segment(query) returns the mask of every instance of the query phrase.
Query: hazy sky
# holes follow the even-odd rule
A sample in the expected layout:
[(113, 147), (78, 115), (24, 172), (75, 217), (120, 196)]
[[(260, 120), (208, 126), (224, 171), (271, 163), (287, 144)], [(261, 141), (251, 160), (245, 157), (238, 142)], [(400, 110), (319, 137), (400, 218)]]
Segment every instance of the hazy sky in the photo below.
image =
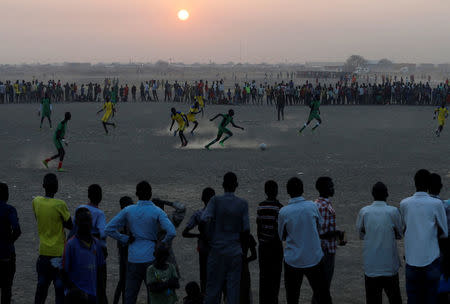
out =
[[(270, 62), (341, 61), (353, 54), (360, 54), (369, 59), (389, 58), (397, 62), (430, 62), (437, 63), (450, 62), (450, 0), (232, 0), (0, 0), (2, 13), (0, 19), (0, 64), (9, 63), (61, 62), (68, 61), (101, 62), (155, 61), (159, 59), (189, 62)], [(185, 23), (177, 19), (177, 11), (183, 8), (189, 11), (190, 17)]]

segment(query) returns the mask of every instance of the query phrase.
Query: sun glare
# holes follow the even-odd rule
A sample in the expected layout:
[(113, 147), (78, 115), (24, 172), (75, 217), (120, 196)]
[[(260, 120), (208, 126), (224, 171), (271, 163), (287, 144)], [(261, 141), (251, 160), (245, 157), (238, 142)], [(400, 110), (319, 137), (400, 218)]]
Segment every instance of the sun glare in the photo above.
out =
[(178, 18), (183, 21), (187, 20), (189, 17), (189, 12), (187, 10), (183, 9), (179, 11), (178, 14)]

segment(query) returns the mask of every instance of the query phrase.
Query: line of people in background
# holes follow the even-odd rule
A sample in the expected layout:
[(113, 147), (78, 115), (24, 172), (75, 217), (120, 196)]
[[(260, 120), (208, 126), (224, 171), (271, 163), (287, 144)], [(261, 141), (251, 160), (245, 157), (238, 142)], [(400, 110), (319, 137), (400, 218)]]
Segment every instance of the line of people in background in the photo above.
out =
[(105, 100), (108, 95), (112, 102), (145, 101), (160, 101), (158, 91), (163, 90), (164, 94), (164, 101), (168, 101), (192, 103), (198, 95), (211, 104), (237, 104), (272, 105), (276, 103), (277, 96), (283, 94), (287, 105), (308, 105), (313, 98), (319, 98), (322, 104), (338, 105), (351, 104), (364, 105), (371, 104), (438, 105), (445, 101), (450, 103), (450, 92), (448, 80), (433, 87), (428, 82), (424, 83), (409, 82), (402, 79), (383, 77), (383, 83), (359, 82), (354, 78), (345, 81), (341, 80), (334, 82), (320, 83), (317, 78), (316, 82), (295, 83), (291, 80), (287, 82), (282, 81), (271, 84), (266, 81), (258, 83), (254, 80), (243, 84), (235, 83), (234, 87), (226, 88), (223, 80), (218, 80), (211, 83), (201, 81), (179, 83), (175, 81), (172, 83), (167, 80), (156, 80), (144, 81), (137, 85), (119, 84), (119, 80), (106, 78), (103, 84), (89, 82), (80, 86), (75, 83), (62, 84), (60, 80), (56, 81), (52, 80), (45, 84), (37, 79), (27, 83), (25, 80), (13, 82), (9, 81), (0, 82), (0, 103), (39, 102), (47, 92), (54, 102), (67, 101), (82, 101), (99, 102)]
[[(197, 239), (200, 284), (193, 282), (186, 284), (186, 296), (182, 302), (188, 304), (219, 304), (224, 297), (229, 304), (252, 303), (250, 263), (259, 259), (259, 303), (275, 304), (279, 302), (280, 283), (283, 267), (287, 304), (299, 304), (302, 281), (306, 277), (313, 292), (312, 303), (332, 303), (330, 288), (333, 278), (337, 248), (347, 243), (345, 232), (337, 229), (336, 214), (331, 201), (335, 193), (333, 180), (329, 177), (319, 177), (316, 182), (318, 197), (315, 201), (305, 200), (303, 183), (297, 176), (288, 180), (286, 190), (290, 198), (285, 206), (278, 201), (278, 184), (271, 180), (265, 183), (264, 190), (267, 198), (256, 207), (257, 242), (250, 232), (249, 211), (248, 203), (234, 194), (239, 186), (236, 174), (228, 171), (223, 178), (224, 195), (219, 195), (211, 188), (205, 188), (202, 194), (203, 208), (194, 212), (182, 233), (183, 237)], [(36, 266), (38, 280), (34, 303), (45, 303), (51, 282), (55, 289), (55, 303), (107, 303), (106, 280), (107, 236), (117, 240), (119, 255), (119, 275), (113, 303), (135, 304), (143, 282), (146, 287), (149, 304), (177, 303), (180, 272), (171, 243), (186, 214), (185, 204), (154, 199), (151, 185), (145, 180), (136, 185), (137, 204), (129, 197), (121, 197), (120, 202), (121, 211), (107, 223), (104, 212), (100, 208), (102, 189), (96, 184), (89, 186), (87, 193), (89, 203), (77, 206), (73, 221), (65, 201), (54, 198), (59, 190), (58, 180), (55, 174), (47, 174), (43, 181), (44, 195), (33, 198), (32, 207), (36, 218), (39, 238), (39, 255)], [(386, 292), (390, 304), (402, 303), (398, 272), (402, 262), (398, 253), (397, 240), (404, 238), (406, 268), (405, 272), (408, 303), (448, 303), (450, 288), (450, 268), (448, 231), (450, 218), (450, 204), (439, 197), (443, 185), (439, 175), (422, 169), (414, 175), (416, 194), (401, 201), (399, 209), (387, 204), (389, 194), (387, 186), (379, 181), (372, 188), (373, 203), (360, 209), (355, 226), (363, 243), (366, 303), (382, 304), (382, 291)], [(10, 303), (13, 280), (16, 268), (14, 242), (20, 237), (21, 231), (16, 209), (7, 203), (9, 199), (8, 185), (0, 182), (0, 276), (2, 303)], [(66, 239), (65, 228), (70, 232)], [(197, 227), (198, 233), (191, 232)]]

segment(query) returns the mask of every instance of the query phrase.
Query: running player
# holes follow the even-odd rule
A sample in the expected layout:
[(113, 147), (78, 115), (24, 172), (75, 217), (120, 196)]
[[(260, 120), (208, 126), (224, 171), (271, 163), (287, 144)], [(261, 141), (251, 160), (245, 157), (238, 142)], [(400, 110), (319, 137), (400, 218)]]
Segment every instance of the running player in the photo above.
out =
[(52, 109), (52, 105), (48, 93), (46, 93), (44, 98), (41, 101), (40, 110), (38, 114), (41, 116), (40, 127), (40, 129), (42, 129), (42, 125), (45, 118), (47, 118), (49, 122), (50, 128), (52, 128), (51, 115)]
[(182, 147), (186, 146), (189, 143), (184, 135), (184, 131), (189, 125), (188, 119), (187, 118), (185, 114), (181, 112), (177, 112), (175, 108), (171, 108), (171, 114), (172, 123), (170, 129), (171, 132), (175, 122), (176, 121), (178, 125), (178, 129), (174, 132), (175, 137), (176, 136), (177, 131), (181, 140), (181, 145)]
[(102, 123), (106, 133), (107, 135), (108, 133), (107, 125), (110, 125), (114, 127), (115, 128), (116, 127), (115, 123), (112, 123), (108, 121), (114, 116), (115, 112), (115, 107), (113, 103), (110, 100), (109, 95), (108, 97), (107, 95), (106, 100), (103, 106), (97, 113), (98, 114), (103, 111), (105, 111), (105, 113), (102, 118)]
[(441, 106), (434, 111), (434, 115), (433, 119), (436, 119), (436, 115), (438, 119), (438, 127), (436, 131), (435, 132), (437, 137), (439, 137), (442, 131), (445, 124), (445, 121), (448, 116), (448, 110), (445, 103), (444, 101)]
[(227, 135), (223, 140), (218, 143), (223, 147), (226, 140), (233, 136), (232, 132), (226, 128), (228, 124), (230, 124), (234, 127), (243, 130), (245, 129), (241, 127), (236, 125), (233, 120), (234, 112), (231, 108), (227, 114), (218, 114), (209, 121), (214, 121), (217, 117), (222, 117), (222, 121), (219, 126), (218, 131), (217, 137), (211, 142), (204, 147), (209, 151), (209, 147), (215, 143), (220, 140), (220, 139), (224, 133)]
[(318, 96), (317, 95), (311, 103), (310, 108), (311, 108), (308, 120), (304, 125), (299, 131), (300, 135), (304, 129), (310, 124), (313, 119), (317, 120), (317, 124), (312, 128), (312, 132), (313, 131), (320, 125), (322, 121), (320, 117), (320, 97)]
[(59, 153), (49, 158), (44, 160), (43, 163), (46, 168), (48, 168), (48, 162), (59, 157), (58, 172), (65, 172), (62, 168), (62, 164), (64, 159), (65, 153), (65, 151), (62, 144), (64, 142), (67, 147), (68, 143), (65, 140), (65, 135), (67, 128), (67, 123), (71, 118), (71, 113), (66, 111), (64, 120), (60, 123), (58, 125), (53, 137), (53, 141), (56, 148), (58, 152)]
[(196, 103), (190, 107), (189, 112), (187, 115), (187, 118), (188, 122), (192, 122), (194, 125), (193, 129), (191, 130), (191, 134), (194, 134), (194, 130), (198, 127), (198, 123), (196, 118), (196, 114), (199, 114), (201, 111), (200, 107), (198, 102), (194, 102)]

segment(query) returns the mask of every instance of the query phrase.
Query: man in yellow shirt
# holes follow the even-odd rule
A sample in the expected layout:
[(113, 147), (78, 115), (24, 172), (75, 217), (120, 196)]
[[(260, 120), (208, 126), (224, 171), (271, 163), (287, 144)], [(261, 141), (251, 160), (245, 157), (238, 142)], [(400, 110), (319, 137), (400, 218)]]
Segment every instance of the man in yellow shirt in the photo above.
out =
[(177, 112), (175, 108), (171, 108), (171, 117), (172, 121), (170, 129), (171, 132), (175, 122), (176, 121), (178, 125), (178, 130), (176, 131), (175, 132), (175, 136), (177, 132), (177, 131), (181, 140), (181, 146), (183, 147), (187, 145), (189, 143), (184, 135), (184, 131), (189, 125), (189, 123), (187, 118), (185, 114), (181, 112)]
[(436, 119), (436, 115), (438, 119), (438, 127), (436, 131), (435, 132), (437, 137), (439, 137), (442, 131), (445, 124), (445, 120), (447, 119), (448, 115), (448, 110), (446, 106), (445, 101), (441, 106), (434, 111), (434, 115), (433, 119)]
[(200, 113), (201, 111), (200, 106), (198, 102), (194, 102), (196, 103), (190, 107), (189, 112), (187, 115), (187, 118), (188, 122), (192, 122), (194, 125), (193, 129), (191, 130), (191, 134), (194, 134), (194, 130), (198, 127), (198, 121), (197, 123), (196, 115)]
[(98, 114), (103, 111), (105, 111), (105, 113), (102, 118), (102, 123), (106, 133), (107, 135), (108, 133), (107, 125), (110, 125), (114, 127), (115, 128), (116, 127), (115, 123), (110, 123), (109, 120), (114, 116), (115, 112), (115, 107), (114, 105), (110, 100), (109, 96), (107, 96), (104, 104), (102, 108), (96, 113)]
[(61, 275), (62, 263), (62, 258), (66, 239), (64, 228), (71, 230), (73, 227), (71, 218), (66, 202), (53, 198), (58, 191), (58, 181), (55, 174), (46, 174), (42, 183), (45, 190), (45, 197), (39, 196), (35, 197), (32, 203), (34, 213), (37, 221), (39, 238), (40, 242), (39, 247), (39, 257), (37, 261), (37, 267), (38, 281), (35, 296), (35, 304), (44, 304), (46, 300), (49, 286), (53, 280), (55, 291), (55, 304), (64, 304), (64, 287)]

